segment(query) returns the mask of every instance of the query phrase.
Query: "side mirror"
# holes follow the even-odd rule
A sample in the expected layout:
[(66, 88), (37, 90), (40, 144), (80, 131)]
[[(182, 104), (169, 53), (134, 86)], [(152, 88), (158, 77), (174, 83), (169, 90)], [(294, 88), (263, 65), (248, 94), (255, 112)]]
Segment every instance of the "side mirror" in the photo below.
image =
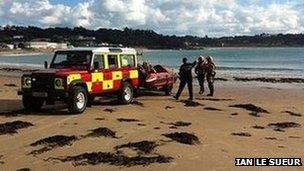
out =
[(44, 61), (44, 68), (47, 69), (48, 67), (48, 62), (46, 61)]
[(96, 61), (94, 63), (94, 69), (99, 69), (100, 67), (99, 63), (100, 62)]

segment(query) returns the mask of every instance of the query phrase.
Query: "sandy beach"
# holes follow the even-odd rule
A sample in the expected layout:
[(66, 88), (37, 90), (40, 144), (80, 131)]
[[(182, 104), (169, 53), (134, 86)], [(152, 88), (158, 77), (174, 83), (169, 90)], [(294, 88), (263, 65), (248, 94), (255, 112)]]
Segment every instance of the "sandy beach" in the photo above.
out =
[[(303, 122), (304, 108), (304, 93), (303, 84), (282, 87), (269, 85), (258, 87), (259, 83), (228, 83), (221, 81), (216, 82), (216, 95), (211, 98), (197, 94), (197, 87), (195, 87), (195, 103), (188, 104), (184, 100), (188, 98), (186, 89), (178, 102), (171, 97), (152, 92), (141, 93), (134, 104), (128, 105), (118, 105), (110, 99), (96, 99), (93, 106), (80, 115), (72, 115), (67, 112), (62, 105), (48, 106), (38, 113), (22, 113), (22, 106), (21, 97), (17, 96), (17, 91), (21, 85), (18, 77), (0, 76), (0, 166), (1, 170), (14, 170), (28, 168), (32, 170), (149, 170), (278, 170), (298, 170), (302, 168), (293, 167), (242, 167), (238, 168), (234, 166), (234, 157), (296, 157), (303, 158), (304, 140)], [(20, 126), (8, 129), (11, 122)], [(96, 155), (103, 156), (103, 160), (97, 160)], [(176, 85), (173, 92), (176, 92)]]

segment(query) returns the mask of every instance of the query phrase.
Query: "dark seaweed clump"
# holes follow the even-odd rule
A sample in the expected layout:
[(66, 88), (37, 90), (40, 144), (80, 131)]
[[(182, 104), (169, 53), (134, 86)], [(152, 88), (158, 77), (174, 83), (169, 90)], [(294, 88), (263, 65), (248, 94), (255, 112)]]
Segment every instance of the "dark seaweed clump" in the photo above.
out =
[(192, 107), (205, 106), (201, 104), (201, 103), (190, 100), (185, 100), (187, 101), (182, 101), (185, 105), (184, 106), (188, 107)]
[(188, 122), (178, 121), (174, 123), (170, 123), (170, 125), (172, 125), (176, 127), (184, 127), (189, 126), (193, 123)]
[(231, 105), (228, 107), (242, 108), (252, 112), (261, 113), (269, 113), (268, 111), (260, 107), (256, 106), (252, 104), (234, 104), (236, 105)]
[(62, 162), (73, 162), (74, 167), (75, 166), (84, 165), (95, 165), (105, 163), (110, 165), (119, 166), (124, 166), (129, 167), (139, 165), (146, 166), (153, 163), (168, 163), (172, 161), (173, 159), (172, 157), (161, 155), (140, 156), (130, 157), (125, 155), (113, 153), (105, 152), (93, 152), (91, 153), (84, 153), (79, 155), (73, 156), (69, 156), (62, 158), (53, 158), (51, 159), (59, 160)]
[(17, 130), (30, 127), (31, 126), (35, 126), (31, 123), (22, 121), (14, 121), (12, 122), (8, 122), (0, 124), (0, 135), (7, 134), (13, 134), (18, 133)]
[(129, 118), (118, 118), (117, 120), (120, 122), (137, 122), (140, 120)]
[(291, 115), (291, 116), (295, 116), (300, 117), (303, 115), (301, 113), (297, 113), (289, 111), (283, 111), (283, 113), (287, 113)]
[(283, 129), (292, 128), (300, 127), (301, 125), (297, 123), (291, 122), (280, 122), (276, 123), (272, 123), (268, 124), (268, 126), (273, 127), (275, 127), (273, 128), (277, 131), (285, 132), (284, 131)]
[(205, 107), (204, 110), (217, 111), (221, 111), (221, 110), (216, 108), (210, 107)]
[(257, 129), (265, 129), (265, 127), (256, 125), (254, 126), (252, 126), (252, 128)]
[(99, 137), (103, 136), (106, 137), (117, 138), (116, 136), (116, 132), (113, 131), (108, 128), (104, 127), (100, 127), (92, 130), (89, 130), (92, 132), (84, 136), (85, 137)]
[(251, 137), (251, 134), (249, 133), (242, 132), (238, 133), (233, 133), (230, 135), (236, 136), (240, 136)]
[(176, 133), (162, 134), (162, 135), (173, 140), (178, 142), (184, 144), (192, 145), (200, 143), (199, 138), (193, 134), (190, 134), (186, 132), (174, 132)]
[(157, 142), (151, 141), (143, 140), (145, 141), (136, 142), (132, 142), (125, 144), (120, 145), (115, 147), (116, 151), (117, 149), (126, 148), (132, 148), (138, 151), (140, 152), (138, 153), (151, 153), (154, 149), (154, 148), (158, 146), (159, 145), (155, 143)]
[(17, 171), (31, 171), (31, 169), (29, 168), (19, 168), (21, 169), (17, 169)]
[[(1, 159), (5, 156), (2, 155), (0, 155), (0, 159)], [(4, 164), (4, 162), (0, 160), (0, 164)]]
[(73, 136), (60, 135), (57, 135), (53, 136), (41, 139), (29, 145), (33, 146), (37, 146), (40, 145), (44, 146), (44, 147), (37, 150), (34, 150), (28, 154), (30, 154), (35, 155), (44, 153), (45, 152), (49, 151), (55, 148), (64, 146), (69, 145), (71, 145), (73, 141), (79, 140), (78, 139), (76, 136), (72, 135)]
[(15, 84), (10, 83), (8, 84), (4, 84), (4, 86), (9, 87), (17, 87), (17, 85)]

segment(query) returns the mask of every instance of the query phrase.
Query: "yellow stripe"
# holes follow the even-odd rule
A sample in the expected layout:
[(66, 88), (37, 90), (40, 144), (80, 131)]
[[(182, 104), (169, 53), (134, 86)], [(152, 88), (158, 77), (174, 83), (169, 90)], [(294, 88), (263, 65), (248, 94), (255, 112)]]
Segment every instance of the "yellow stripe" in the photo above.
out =
[(92, 73), (91, 77), (92, 75), (92, 82), (99, 82), (103, 81), (103, 73), (101, 72), (95, 72), (97, 73)]
[(130, 77), (131, 79), (136, 78), (138, 78), (138, 71), (136, 70), (130, 70), (129, 73), (130, 73)]
[(106, 80), (102, 82), (103, 84), (103, 90), (106, 90), (113, 89), (113, 80)]
[(112, 72), (112, 80), (121, 80), (123, 77), (122, 71), (116, 71)]
[(67, 78), (67, 82), (69, 85), (72, 81), (81, 79), (81, 74), (70, 74)]
[(87, 86), (89, 92), (92, 92), (92, 82), (86, 82)]

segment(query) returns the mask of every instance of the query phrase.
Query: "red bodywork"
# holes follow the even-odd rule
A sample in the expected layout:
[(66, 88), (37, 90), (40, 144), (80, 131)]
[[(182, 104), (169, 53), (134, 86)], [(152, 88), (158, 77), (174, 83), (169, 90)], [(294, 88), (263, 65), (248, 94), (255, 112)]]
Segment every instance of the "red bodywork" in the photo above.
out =
[(141, 78), (141, 87), (143, 87), (152, 90), (162, 90), (168, 87), (173, 86), (176, 80), (176, 78), (172, 71), (160, 65), (155, 65), (152, 70), (146, 75), (145, 79), (143, 78)]

